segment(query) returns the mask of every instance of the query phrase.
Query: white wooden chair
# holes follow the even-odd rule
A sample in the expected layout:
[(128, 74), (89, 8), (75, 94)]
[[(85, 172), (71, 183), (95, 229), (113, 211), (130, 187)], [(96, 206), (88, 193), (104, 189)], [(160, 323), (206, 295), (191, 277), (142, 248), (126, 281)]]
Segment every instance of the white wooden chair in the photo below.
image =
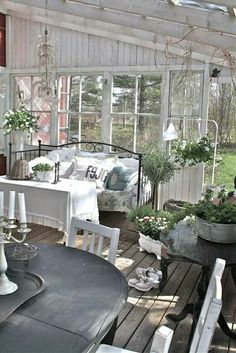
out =
[(120, 229), (116, 228), (112, 228), (102, 225), (93, 223), (93, 222), (81, 220), (77, 216), (72, 217), (67, 245), (73, 247), (75, 246), (76, 238), (78, 230), (83, 230), (83, 235), (82, 250), (88, 251), (97, 255), (101, 256), (103, 248), (103, 242), (105, 238), (109, 238), (110, 242), (108, 257), (108, 261), (115, 265), (117, 248), (118, 246), (120, 231)]
[[(173, 334), (174, 331), (166, 326), (163, 325), (158, 328), (155, 332), (152, 343), (150, 351), (150, 353), (168, 353)], [(96, 351), (96, 353), (136, 353), (136, 352), (116, 347), (109, 345), (101, 344)]]
[[(214, 266), (208, 287), (203, 304), (193, 336), (189, 353), (206, 353), (208, 352), (221, 310), (222, 306), (222, 292), (221, 279), (225, 265), (225, 260), (220, 259), (216, 259), (216, 262)], [(168, 353), (174, 331), (166, 326), (160, 326), (156, 331), (153, 340), (150, 353)], [(135, 353), (135, 352), (112, 346), (101, 344), (95, 353)]]
[(214, 333), (222, 307), (222, 289), (221, 280), (225, 266), (225, 260), (217, 258), (214, 266), (208, 287), (202, 307), (198, 320), (194, 333), (190, 348), (190, 353), (208, 353)]

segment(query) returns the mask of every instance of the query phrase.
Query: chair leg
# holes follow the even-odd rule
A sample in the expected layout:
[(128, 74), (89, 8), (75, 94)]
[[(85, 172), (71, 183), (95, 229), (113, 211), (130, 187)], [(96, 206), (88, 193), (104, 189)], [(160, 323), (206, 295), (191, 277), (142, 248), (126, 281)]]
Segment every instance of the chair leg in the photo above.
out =
[(113, 343), (116, 330), (117, 326), (118, 318), (118, 316), (114, 321), (110, 329), (101, 342), (101, 344), (105, 344), (112, 345)]

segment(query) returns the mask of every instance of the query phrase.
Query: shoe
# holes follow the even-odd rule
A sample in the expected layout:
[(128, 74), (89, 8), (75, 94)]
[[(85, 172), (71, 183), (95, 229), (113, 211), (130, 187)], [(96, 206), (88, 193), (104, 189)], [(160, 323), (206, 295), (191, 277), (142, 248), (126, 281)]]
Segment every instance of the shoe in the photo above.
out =
[(128, 281), (128, 285), (131, 287), (135, 287), (135, 286), (140, 280), (140, 278), (132, 278), (134, 279), (129, 279)]
[(160, 280), (153, 280), (147, 277), (142, 277), (135, 285), (135, 289), (144, 292), (149, 291), (153, 288), (157, 288), (159, 285)]
[(137, 268), (136, 269), (136, 274), (138, 277), (145, 276), (143, 277), (148, 277), (154, 279), (156, 279), (158, 276), (158, 279), (162, 279), (162, 272), (154, 268), (150, 267), (144, 268), (139, 267)]

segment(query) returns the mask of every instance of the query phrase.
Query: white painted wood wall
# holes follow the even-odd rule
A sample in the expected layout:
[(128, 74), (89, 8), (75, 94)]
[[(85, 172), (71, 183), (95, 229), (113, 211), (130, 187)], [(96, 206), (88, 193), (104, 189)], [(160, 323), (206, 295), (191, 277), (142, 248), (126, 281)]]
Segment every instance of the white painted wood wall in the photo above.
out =
[(186, 201), (194, 204), (198, 202), (201, 198), (202, 189), (204, 174), (204, 165), (198, 165), (200, 166), (187, 167), (175, 172), (175, 174), (171, 181), (162, 185), (160, 189), (159, 198), (159, 206), (162, 210), (164, 202), (170, 199)]
[[(71, 69), (81, 67), (102, 67), (107, 66), (112, 67), (116, 67), (129, 66), (145, 66), (166, 65), (167, 61), (163, 52), (158, 52), (154, 54), (154, 50), (122, 42), (104, 38), (63, 28), (48, 26), (49, 36), (56, 50), (56, 65), (57, 69)], [(25, 19), (15, 17), (11, 17), (11, 36), (12, 40), (11, 51), (11, 69), (15, 70), (20, 69), (38, 69), (37, 45), (39, 41), (38, 36), (44, 32), (45, 25), (37, 22), (33, 22)], [(182, 65), (183, 61), (182, 57), (177, 57), (167, 64), (178, 64)], [(193, 61), (192, 64), (202, 64), (202, 62)]]

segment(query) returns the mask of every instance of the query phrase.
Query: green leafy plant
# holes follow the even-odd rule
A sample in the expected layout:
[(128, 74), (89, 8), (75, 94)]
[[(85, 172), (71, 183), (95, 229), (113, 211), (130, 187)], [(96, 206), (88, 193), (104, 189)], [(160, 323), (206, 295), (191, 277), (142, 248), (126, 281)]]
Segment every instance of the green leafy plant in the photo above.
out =
[(208, 187), (205, 192), (203, 200), (197, 204), (190, 207), (189, 210), (192, 214), (199, 217), (208, 222), (214, 223), (225, 224), (236, 224), (236, 205), (229, 202), (228, 203), (227, 192), (223, 185), (217, 189), (213, 187)]
[(139, 207), (139, 206), (132, 209), (127, 213), (127, 219), (132, 222), (134, 222), (138, 219), (136, 218), (142, 218), (146, 216), (152, 217), (150, 216), (156, 216), (157, 214), (157, 212), (152, 209), (151, 206), (147, 205), (144, 205)]
[(46, 163), (39, 163), (32, 167), (32, 170), (35, 172), (44, 172), (53, 171), (53, 166), (50, 165)]
[(9, 134), (13, 131), (25, 131), (28, 133), (39, 130), (38, 129), (38, 127), (37, 122), (39, 117), (27, 110), (23, 104), (22, 104), (15, 110), (8, 110), (3, 116), (3, 128), (4, 134)]
[(169, 220), (165, 217), (164, 217), (160, 215), (158, 216), (154, 216), (148, 217), (150, 216), (145, 216), (142, 218), (137, 218), (136, 221), (138, 231), (147, 236), (148, 236), (153, 239), (158, 240), (159, 240), (160, 236), (160, 233), (168, 228)]
[(172, 146), (171, 154), (175, 163), (179, 163), (182, 167), (186, 165), (193, 166), (197, 164), (202, 162), (207, 163), (213, 162), (215, 148), (215, 144), (211, 142), (208, 136), (204, 136), (196, 142), (192, 141), (179, 140)]
[(148, 146), (143, 155), (143, 169), (144, 173), (149, 179), (152, 183), (153, 189), (152, 187), (153, 198), (152, 196), (153, 202), (152, 207), (157, 211), (158, 195), (158, 184), (162, 182), (164, 183), (169, 181), (174, 175), (176, 168), (175, 163), (171, 159), (168, 153), (159, 149), (157, 146)]
[(168, 153), (159, 149), (155, 146), (149, 146), (145, 151), (143, 157), (143, 166), (144, 174), (154, 183), (158, 184), (161, 182), (168, 182), (174, 174), (176, 168)]

